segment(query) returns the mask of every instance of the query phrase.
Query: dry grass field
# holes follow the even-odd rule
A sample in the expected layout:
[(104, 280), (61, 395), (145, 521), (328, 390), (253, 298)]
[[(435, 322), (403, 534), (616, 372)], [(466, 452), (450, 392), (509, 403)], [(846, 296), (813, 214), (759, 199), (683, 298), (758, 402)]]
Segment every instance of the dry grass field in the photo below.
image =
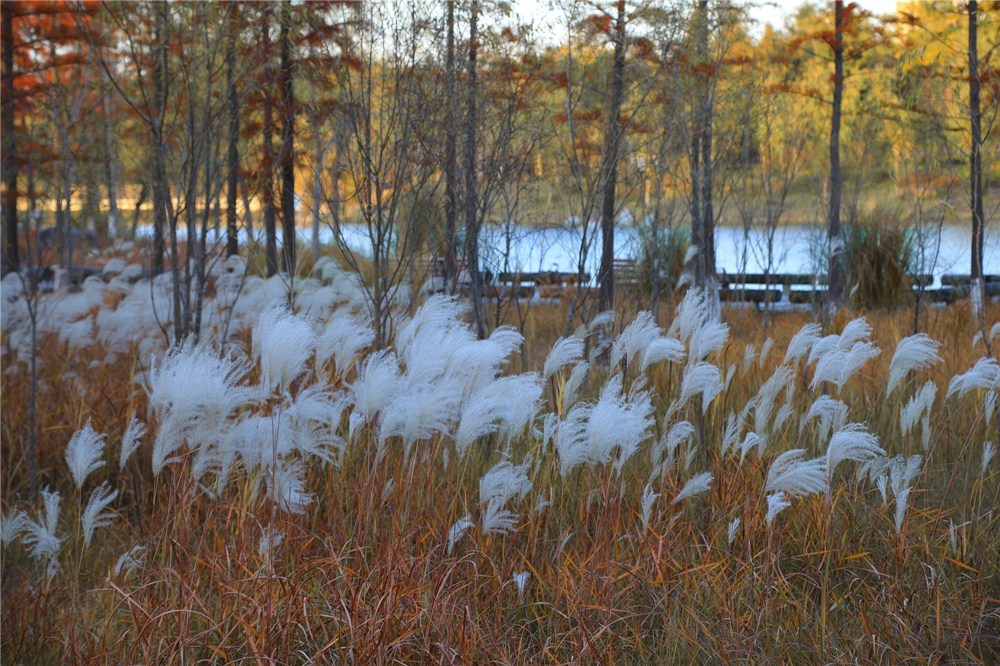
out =
[[(1000, 436), (996, 404), (998, 370), (975, 333), (966, 305), (928, 311), (921, 320), (925, 353), (892, 360), (899, 341), (913, 333), (912, 312), (867, 312), (867, 327), (846, 311), (817, 336), (795, 335), (812, 320), (804, 313), (778, 314), (767, 324), (757, 312), (723, 309), (721, 325), (693, 305), (663, 307), (664, 332), (630, 314), (616, 322), (611, 366), (597, 359), (581, 372), (583, 343), (566, 343), (540, 375), (565, 319), (562, 306), (532, 307), (522, 333), (475, 343), (447, 301), (435, 301), (398, 329), (391, 361), (331, 325), (272, 308), (234, 335), (229, 362), (213, 347), (145, 358), (134, 340), (111, 357), (101, 335), (78, 347), (51, 330), (40, 337), (38, 365), (38, 486), (59, 494), (58, 506), (31, 491), (27, 468), (30, 374), (5, 335), (2, 419), (3, 545), (2, 653), (5, 663), (978, 663), (996, 663), (1000, 649), (1000, 461), (988, 458)], [(146, 431), (137, 441), (125, 436), (134, 415)], [(122, 461), (122, 440), (136, 451)], [(115, 306), (110, 294), (93, 311)]]

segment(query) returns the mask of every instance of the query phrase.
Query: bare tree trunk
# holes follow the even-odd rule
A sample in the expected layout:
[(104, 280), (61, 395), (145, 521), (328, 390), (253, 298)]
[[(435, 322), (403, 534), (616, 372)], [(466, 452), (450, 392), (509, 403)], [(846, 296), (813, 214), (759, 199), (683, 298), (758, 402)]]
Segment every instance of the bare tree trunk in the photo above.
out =
[[(327, 145), (320, 130), (320, 123), (316, 114), (312, 112), (311, 125), (313, 129), (314, 149), (314, 167), (312, 199), (312, 214), (311, 247), (314, 260), (318, 260), (321, 254), (320, 247), (320, 228), (322, 223), (321, 212), (323, 197), (323, 186), (322, 177)], [(313, 96), (313, 108), (315, 108), (315, 90)]]
[(293, 80), (293, 63), (291, 51), (291, 15), (288, 3), (282, 3), (280, 19), (280, 83), (282, 91), (282, 114), (280, 166), (282, 183), (281, 198), (283, 237), (283, 268), (289, 274), (290, 279), (294, 280), (296, 260), (295, 198), (294, 189), (294, 129), (295, 118)]
[[(153, 188), (154, 211), (152, 273), (157, 276), (163, 272), (164, 260), (164, 230), (167, 222), (166, 145), (163, 137), (166, 94), (167, 20), (166, 13), (170, 9), (166, 6), (158, 6), (156, 10), (155, 39), (156, 45), (156, 55), (153, 69), (154, 103), (153, 123), (154, 153)], [(175, 318), (180, 314), (175, 311)]]
[(827, 301), (828, 315), (834, 315), (840, 307), (842, 295), (842, 276), (840, 230), (840, 216), (842, 179), (840, 163), (840, 129), (844, 79), (843, 60), (843, 0), (836, 0), (834, 9), (835, 15), (835, 30), (833, 46), (835, 67), (834, 86), (829, 151), (830, 155), (829, 200), (827, 228), (828, 245), (830, 256)]
[(237, 25), (237, 4), (231, 3), (228, 8), (228, 28), (226, 54), (226, 60), (228, 95), (229, 131), (227, 157), (227, 256), (237, 255), (239, 251), (237, 214), (236, 213), (239, 161), (238, 143), (239, 135), (239, 102), (236, 88), (235, 71), (235, 52)]
[(262, 27), (262, 36), (264, 65), (263, 136), (262, 183), (261, 194), (263, 200), (266, 243), (266, 270), (268, 276), (274, 276), (278, 271), (276, 236), (276, 216), (273, 187), (273, 153), (272, 82), (270, 55), (270, 23), (272, 12), (272, 6), (268, 5), (264, 8)]
[(481, 339), (485, 337), (482, 304), (482, 286), (480, 277), (478, 240), (479, 234), (477, 187), (476, 133), (477, 111), (477, 74), (476, 65), (478, 46), (478, 0), (472, 0), (470, 23), (470, 34), (468, 68), (467, 110), (465, 143), (466, 161), (466, 250), (468, 269), (472, 283), (473, 318), (477, 335)]
[(117, 237), (122, 231), (119, 227), (119, 212), (117, 200), (117, 170), (116, 151), (113, 132), (111, 127), (113, 111), (111, 98), (106, 89), (102, 92), (103, 120), (103, 136), (105, 147), (105, 174), (109, 205), (108, 220), (108, 227), (111, 234)]
[(614, 56), (611, 95), (608, 113), (608, 120), (603, 163), (601, 227), (602, 243), (602, 250), (599, 279), (599, 310), (608, 310), (614, 308), (614, 273), (613, 269), (614, 251), (615, 199), (620, 148), (623, 131), (620, 117), (624, 91), (624, 71), (626, 50), (625, 37), (625, 0), (618, 0), (614, 42)]
[(454, 61), (455, 41), (455, 27), (454, 8), (455, 2), (447, 0), (446, 81), (446, 100), (445, 177), (445, 201), (446, 239), (444, 277), (445, 289), (453, 293), (456, 285), (456, 242), (457, 192), (456, 184), (457, 138), (457, 124), (455, 98), (455, 65)]
[(4, 11), (2, 21), (2, 55), (3, 61), (2, 106), (2, 168), (5, 188), (3, 207), (3, 225), (4, 243), (1, 274), (20, 270), (18, 238), (17, 193), (18, 168), (15, 156), (14, 113), (14, 95), (13, 79), (14, 75), (13, 44), (13, 11)]
[[(703, 116), (700, 128), (701, 136), (700, 140), (702, 176), (701, 181), (701, 194), (702, 198), (701, 213), (703, 217), (701, 257), (703, 268), (703, 287), (713, 314), (719, 315), (719, 304), (716, 269), (714, 231), (715, 223), (713, 201), (713, 158), (712, 154), (715, 92), (715, 74), (705, 72)], [(702, 13), (702, 28), (699, 40), (700, 57), (705, 65), (709, 62), (708, 25), (708, 11), (707, 0), (701, 0), (700, 9)]]
[(971, 276), (970, 291), (973, 314), (981, 331), (983, 340), (989, 350), (989, 337), (986, 333), (985, 306), (985, 288), (983, 272), (984, 244), (984, 216), (982, 162), (982, 139), (979, 62), (977, 41), (978, 31), (978, 0), (971, 0), (968, 4), (968, 59), (969, 81), (969, 107), (971, 131), (970, 162), (970, 201), (972, 212)]

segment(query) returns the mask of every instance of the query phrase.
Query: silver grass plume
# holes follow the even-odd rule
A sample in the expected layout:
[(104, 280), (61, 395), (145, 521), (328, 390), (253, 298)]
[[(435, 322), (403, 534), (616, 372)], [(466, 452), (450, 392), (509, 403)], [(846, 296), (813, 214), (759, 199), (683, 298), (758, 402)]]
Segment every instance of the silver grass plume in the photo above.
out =
[(767, 510), (765, 519), (768, 527), (771, 527), (774, 520), (777, 515), (786, 508), (790, 506), (790, 501), (787, 500), (784, 492), (779, 491), (767, 495)]
[(694, 426), (689, 421), (679, 421), (671, 426), (663, 435), (657, 443), (652, 447), (651, 456), (653, 463), (656, 464), (660, 462), (665, 451), (666, 453), (666, 464), (669, 465), (673, 464), (678, 447), (693, 436), (695, 432)]
[(949, 388), (946, 399), (957, 393), (960, 398), (970, 391), (977, 389), (993, 389), (1000, 386), (1000, 366), (993, 357), (985, 357), (978, 360), (974, 366), (965, 373), (953, 377), (949, 384)]
[(832, 437), (827, 448), (826, 465), (829, 483), (832, 479), (839, 464), (847, 460), (863, 463), (875, 458), (883, 457), (887, 454), (878, 444), (878, 437), (867, 431), (865, 425), (860, 423), (851, 423), (838, 430)]
[(562, 401), (562, 410), (567, 409), (575, 403), (586, 380), (589, 367), (589, 362), (583, 361), (574, 366), (564, 386)]
[(279, 389), (286, 392), (291, 383), (305, 372), (307, 359), (312, 355), (316, 342), (316, 338), (308, 322), (304, 319), (292, 313), (283, 305), (275, 305), (263, 312), (252, 332), (253, 354), (261, 363), (261, 383), (271, 390)]
[(75, 433), (70, 440), (65, 451), (65, 457), (77, 488), (81, 489), (89, 474), (105, 465), (101, 458), (105, 441), (105, 435), (100, 435), (93, 430), (89, 419), (84, 427)]
[(553, 346), (545, 361), (542, 374), (543, 380), (547, 380), (565, 366), (578, 363), (583, 358), (584, 346), (584, 341), (576, 337), (570, 337), (568, 338), (560, 338)]
[(901, 533), (913, 481), (919, 472), (922, 464), (922, 455), (913, 455), (908, 458), (901, 455), (890, 460), (888, 464), (889, 478), (889, 484), (896, 501), (894, 521), (897, 533)]
[(480, 503), (482, 508), (481, 527), (485, 534), (493, 533), (500, 534), (515, 531), (518, 516), (504, 507), (515, 496), (522, 500), (533, 486), (526, 473), (532, 464), (530, 459), (517, 467), (506, 461), (500, 463), (489, 470), (479, 481)]
[(613, 310), (608, 310), (602, 312), (595, 316), (593, 320), (589, 324), (587, 328), (588, 332), (592, 332), (600, 327), (613, 324), (616, 320), (617, 316), (617, 312)]
[(740, 448), (740, 462), (743, 462), (748, 452), (756, 446), (757, 447), (763, 448), (765, 441), (763, 437), (753, 432), (747, 433), (743, 442)]
[(644, 534), (648, 530), (652, 513), (652, 508), (655, 502), (661, 495), (653, 492), (652, 485), (648, 483), (644, 489), (641, 502), (641, 516)]
[(689, 363), (695, 363), (703, 360), (711, 353), (722, 349), (729, 337), (729, 325), (716, 321), (707, 321), (691, 338), (688, 343), (689, 351)]
[(267, 470), (267, 497), (280, 509), (290, 514), (303, 514), (307, 506), (312, 502), (313, 496), (304, 490), (303, 471), (301, 462), (280, 462)]
[(356, 318), (346, 311), (338, 310), (325, 326), (316, 341), (316, 357), (317, 365), (321, 366), (332, 357), (337, 373), (344, 377), (352, 361), (362, 349), (371, 345), (375, 337), (373, 329), (359, 322)]
[(698, 474), (691, 478), (674, 498), (671, 504), (675, 504), (685, 499), (707, 492), (710, 488), (713, 478), (712, 473), (706, 471)]
[(818, 340), (822, 330), (819, 324), (813, 323), (807, 323), (797, 332), (793, 336), (788, 345), (784, 361), (787, 363), (797, 361), (804, 356), (808, 355), (814, 343)]
[(230, 356), (219, 356), (205, 347), (174, 348), (158, 364), (154, 358), (147, 376), (147, 391), (150, 406), (159, 417), (160, 424), (152, 450), (152, 467), (154, 475), (158, 475), (165, 465), (177, 459), (171, 456), (187, 441), (193, 446), (217, 439), (231, 414), (239, 409), (257, 401), (260, 396), (259, 388), (241, 384), (249, 369), (246, 361)]
[(58, 569), (57, 555), (63, 539), (56, 535), (60, 510), (60, 496), (58, 492), (45, 489), (41, 494), (43, 502), (44, 512), (37, 520), (25, 519), (21, 540), (28, 550), (29, 555), (34, 559), (45, 562), (47, 566), (47, 574), (50, 578)]
[(731, 412), (727, 417), (721, 447), (721, 451), (723, 455), (731, 448), (735, 446), (744, 425), (744, 415)]
[(762, 384), (755, 397), (755, 409), (754, 430), (759, 433), (767, 432), (771, 414), (778, 394), (791, 382), (793, 375), (791, 368), (782, 365), (777, 367), (772, 375)]
[(763, 368), (769, 356), (774, 344), (773, 338), (768, 337), (762, 345), (758, 358), (758, 365)]
[(745, 346), (743, 362), (743, 372), (746, 373), (756, 358), (756, 351), (754, 347), (750, 342)]
[(27, 525), (27, 516), (24, 511), (16, 510), (0, 519), (0, 542), (5, 546), (18, 539), (25, 530)]
[(911, 371), (929, 367), (941, 360), (938, 354), (940, 343), (921, 333), (904, 338), (897, 346), (890, 364), (889, 378), (885, 395), (890, 396), (901, 380)]
[(85, 546), (89, 547), (93, 534), (97, 528), (111, 525), (112, 515), (105, 513), (106, 507), (112, 503), (118, 495), (118, 490), (112, 490), (106, 481), (93, 491), (81, 516), (81, 526), (84, 536)]
[(448, 533), (447, 554), (451, 555), (455, 545), (460, 541), (468, 529), (474, 526), (475, 524), (470, 515), (466, 515), (455, 522), (450, 528)]
[(391, 350), (380, 350), (366, 357), (359, 368), (355, 382), (351, 385), (351, 392), (354, 404), (350, 427), (352, 434), (362, 423), (373, 423), (381, 411), (394, 401), (403, 388), (400, 382), (397, 357)]
[(693, 365), (686, 366), (683, 375), (680, 399), (680, 405), (686, 404), (695, 394), (702, 394), (702, 410), (705, 414), (712, 401), (723, 389), (720, 372), (716, 366), (703, 361)]
[(781, 454), (773, 461), (768, 471), (765, 486), (765, 492), (783, 491), (790, 496), (796, 496), (824, 492), (827, 488), (826, 462), (824, 457), (805, 461), (806, 450), (800, 449), (792, 449)]
[(817, 363), (811, 383), (811, 388), (815, 389), (824, 381), (832, 383), (839, 389), (867, 362), (880, 354), (880, 349), (872, 343), (858, 341), (849, 349), (838, 349), (822, 357)]
[(512, 579), (518, 591), (519, 596), (523, 596), (526, 585), (530, 577), (530, 571), (522, 571), (524, 572), (516, 573), (513, 575)]
[(932, 381), (927, 381), (911, 398), (900, 411), (900, 428), (903, 436), (908, 435), (918, 422), (922, 422), (922, 438), (925, 450), (929, 447), (930, 433), (930, 420), (929, 416), (937, 395), (937, 385)]
[(727, 543), (731, 546), (735, 540), (741, 523), (741, 517), (736, 517), (729, 523), (727, 531)]
[(610, 379), (602, 390), (599, 400), (595, 405), (583, 404), (575, 405), (560, 423), (555, 438), (561, 473), (564, 477), (575, 467), (581, 464), (595, 465), (608, 463), (615, 448), (620, 451), (614, 467), (619, 471), (625, 462), (648, 436), (652, 423), (652, 405), (647, 392), (639, 392), (626, 399), (620, 395), (621, 386), (619, 377)]
[(136, 545), (121, 555), (114, 566), (113, 573), (115, 577), (121, 576), (123, 572), (127, 577), (133, 570), (140, 569), (144, 566), (144, 559), (146, 547), (142, 545)]
[(996, 447), (992, 441), (988, 441), (983, 444), (981, 467), (981, 477), (985, 477), (990, 464), (996, 453)]
[(141, 438), (145, 435), (146, 431), (145, 426), (134, 416), (133, 416), (121, 440), (120, 455), (120, 469), (124, 469), (126, 462), (141, 444)]

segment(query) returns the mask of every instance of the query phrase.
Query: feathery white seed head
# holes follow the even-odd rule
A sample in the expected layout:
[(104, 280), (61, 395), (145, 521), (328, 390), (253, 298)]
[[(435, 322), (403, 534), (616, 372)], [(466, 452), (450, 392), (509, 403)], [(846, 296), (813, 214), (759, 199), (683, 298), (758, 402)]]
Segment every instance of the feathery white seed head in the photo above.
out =
[(735, 540), (741, 523), (741, 517), (736, 517), (729, 523), (727, 531), (727, 543), (731, 546)]
[(675, 504), (685, 499), (707, 492), (710, 488), (713, 478), (712, 473), (706, 471), (698, 474), (691, 478), (674, 498), (671, 504)]
[(104, 510), (118, 497), (118, 490), (112, 490), (107, 481), (93, 491), (81, 516), (81, 526), (84, 536), (85, 546), (89, 547), (93, 534), (97, 528), (110, 525), (113, 516)]
[(145, 435), (146, 431), (145, 426), (134, 416), (133, 416), (121, 440), (120, 455), (120, 469), (124, 469), (126, 462), (141, 444), (141, 438)]
[(891, 395), (900, 382), (910, 371), (927, 368), (941, 360), (937, 352), (941, 344), (923, 333), (904, 338), (897, 346), (890, 364), (890, 372), (886, 392), (887, 396)]
[(825, 457), (809, 460), (805, 459), (806, 451), (802, 449), (792, 449), (781, 454), (772, 462), (767, 475), (765, 486), (765, 492), (782, 491), (790, 496), (796, 496), (823, 492), (828, 488)]
[(838, 430), (832, 437), (827, 448), (826, 464), (828, 476), (831, 481), (838, 465), (843, 461), (850, 460), (861, 463), (876, 458), (883, 457), (887, 454), (878, 444), (878, 437), (867, 430), (864, 424), (858, 423), (851, 423)]
[(957, 393), (960, 398), (970, 391), (977, 389), (994, 389), (1000, 386), (1000, 366), (993, 357), (985, 357), (978, 360), (974, 366), (965, 373), (953, 377), (949, 384), (949, 388), (946, 399)]
[(567, 365), (578, 363), (583, 357), (584, 345), (584, 341), (576, 337), (571, 337), (567, 338), (560, 338), (553, 346), (545, 362), (542, 375), (544, 380), (548, 380), (553, 375)]
[(142, 545), (136, 545), (121, 555), (114, 566), (113, 573), (115, 577), (121, 576), (124, 571), (126, 577), (133, 571), (137, 569), (141, 569), (144, 565), (146, 547)]
[(105, 442), (105, 435), (100, 435), (93, 430), (89, 419), (85, 426), (74, 434), (66, 448), (65, 457), (76, 485), (79, 490), (91, 473), (105, 464), (101, 459)]
[(771, 527), (774, 520), (777, 515), (786, 508), (790, 506), (790, 501), (787, 500), (783, 492), (780, 491), (767, 495), (767, 510), (765, 519), (768, 527)]
[(447, 554), (451, 555), (455, 545), (460, 541), (468, 529), (476, 525), (469, 514), (458, 520), (449, 528), (447, 548)]

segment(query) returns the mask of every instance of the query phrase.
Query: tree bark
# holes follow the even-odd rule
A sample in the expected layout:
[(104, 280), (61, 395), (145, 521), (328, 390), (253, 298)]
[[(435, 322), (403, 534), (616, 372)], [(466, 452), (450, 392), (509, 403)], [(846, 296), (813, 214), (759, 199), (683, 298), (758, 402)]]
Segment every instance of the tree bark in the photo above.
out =
[(835, 69), (829, 149), (830, 158), (829, 197), (827, 231), (829, 254), (829, 270), (827, 300), (828, 315), (834, 315), (840, 307), (842, 296), (841, 231), (840, 225), (842, 177), (840, 163), (840, 129), (844, 79), (843, 60), (843, 0), (836, 0), (834, 8), (835, 20), (835, 29), (833, 46)]
[(618, 166), (623, 129), (620, 117), (624, 91), (624, 72), (626, 51), (625, 34), (625, 0), (618, 0), (614, 39), (614, 54), (611, 95), (609, 106), (603, 163), (601, 224), (602, 246), (599, 280), (599, 309), (603, 311), (614, 308), (614, 277), (613, 264), (614, 256), (615, 204)]
[(273, 96), (270, 56), (271, 47), (270, 36), (270, 23), (272, 12), (271, 5), (266, 5), (263, 13), (262, 30), (262, 56), (264, 60), (263, 71), (264, 76), (263, 87), (264, 92), (263, 107), (263, 153), (261, 175), (262, 180), (261, 195), (263, 199), (266, 246), (266, 270), (269, 277), (275, 275), (278, 271), (276, 236), (276, 216), (273, 186), (273, 121), (272, 114)]
[[(168, 7), (156, 7), (155, 41), (156, 51), (153, 73), (154, 100), (153, 125), (154, 151), (153, 188), (154, 213), (152, 274), (157, 276), (163, 272), (164, 262), (164, 232), (167, 222), (166, 151), (166, 144), (163, 136), (166, 98), (167, 37), (166, 14)], [(179, 313), (175, 310), (175, 317), (179, 317)]]
[[(712, 150), (713, 140), (714, 106), (716, 73), (707, 67), (710, 61), (708, 37), (709, 31), (708, 0), (701, 0), (700, 7), (702, 14), (702, 28), (699, 41), (700, 57), (706, 66), (704, 89), (703, 117), (700, 129), (701, 135), (700, 140), (702, 177), (701, 178), (701, 194), (702, 198), (701, 213), (703, 217), (702, 228), (702, 246), (700, 255), (703, 263), (703, 287), (713, 314), (717, 316), (719, 312), (719, 303), (717, 283), (714, 234), (715, 223), (713, 199), (713, 159)], [(718, 67), (722, 63), (714, 63)]]
[(984, 215), (982, 165), (982, 139), (980, 90), (981, 86), (977, 41), (978, 33), (978, 0), (971, 0), (968, 4), (968, 59), (969, 81), (969, 104), (971, 137), (970, 154), (970, 200), (972, 216), (971, 277), (970, 292), (973, 313), (983, 334), (982, 338), (989, 348), (989, 337), (986, 333), (985, 310), (985, 288), (983, 272), (984, 244)]
[(120, 215), (117, 200), (117, 173), (116, 152), (113, 132), (111, 127), (113, 111), (111, 97), (106, 89), (102, 92), (103, 120), (103, 135), (105, 146), (105, 175), (109, 206), (108, 219), (108, 227), (111, 234), (117, 237), (121, 234), (119, 219)]
[(457, 152), (457, 120), (455, 110), (455, 65), (454, 61), (455, 35), (454, 1), (447, 0), (446, 77), (446, 126), (445, 149), (445, 211), (446, 225), (444, 279), (445, 289), (453, 293), (455, 289), (456, 273), (456, 228), (457, 206), (456, 170)]
[(291, 16), (289, 3), (281, 3), (280, 48), (280, 83), (282, 91), (282, 114), (280, 166), (282, 183), (281, 200), (283, 235), (283, 269), (294, 279), (296, 263), (296, 244), (294, 174), (294, 128), (295, 118), (293, 80), (293, 72), (294, 64), (291, 52)]
[(17, 193), (18, 167), (15, 154), (13, 79), (14, 75), (13, 46), (13, 7), (9, 7), (3, 14), (2, 25), (2, 48), (3, 68), (2, 97), (2, 168), (5, 188), (3, 207), (3, 220), (4, 242), (2, 262), (2, 274), (20, 270), (18, 236)]
[(227, 256), (237, 255), (239, 251), (237, 213), (236, 215), (239, 162), (238, 140), (239, 136), (239, 102), (235, 78), (235, 60), (237, 21), (237, 3), (231, 3), (228, 8), (228, 27), (226, 57), (228, 96), (229, 130), (227, 156), (227, 206), (226, 210), (227, 222)]
[(477, 119), (477, 70), (476, 66), (478, 46), (478, 0), (472, 0), (471, 6), (468, 69), (467, 111), (465, 144), (466, 160), (466, 250), (468, 269), (472, 284), (473, 318), (477, 336), (481, 339), (485, 338), (482, 302), (482, 287), (479, 266), (479, 231), (477, 185), (476, 127)]

